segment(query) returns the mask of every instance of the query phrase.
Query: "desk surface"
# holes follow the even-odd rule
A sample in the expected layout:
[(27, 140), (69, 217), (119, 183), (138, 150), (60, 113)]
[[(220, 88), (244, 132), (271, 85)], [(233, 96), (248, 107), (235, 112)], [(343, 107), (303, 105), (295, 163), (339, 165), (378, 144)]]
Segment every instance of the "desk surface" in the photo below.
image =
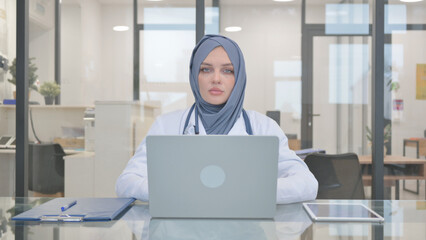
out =
[(15, 199), (8, 197), (0, 198), (0, 218), (5, 218), (0, 221), (0, 239), (7, 239), (73, 239), (257, 239), (390, 239), (426, 239), (426, 201), (401, 201), (387, 200), (383, 201), (355, 200), (329, 200), (335, 202), (356, 202), (365, 204), (384, 216), (385, 224), (369, 223), (313, 223), (303, 209), (301, 203), (286, 205), (278, 205), (276, 217), (272, 220), (235, 220), (167, 219), (150, 219), (147, 203), (137, 202), (118, 220), (106, 222), (60, 223), (61, 224), (32, 222), (20, 223), (9, 220), (15, 211), (29, 209), (35, 204), (40, 204), (50, 199), (44, 198), (37, 198)]

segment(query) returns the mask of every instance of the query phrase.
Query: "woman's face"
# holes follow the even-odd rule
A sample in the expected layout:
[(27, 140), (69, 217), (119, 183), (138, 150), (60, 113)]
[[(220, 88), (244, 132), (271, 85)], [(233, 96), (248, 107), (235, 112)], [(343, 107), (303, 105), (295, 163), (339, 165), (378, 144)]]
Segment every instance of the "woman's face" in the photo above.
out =
[(198, 78), (198, 82), (201, 96), (207, 102), (214, 105), (218, 105), (226, 103), (232, 91), (235, 84), (234, 68), (226, 52), (223, 47), (217, 47), (213, 49), (201, 64)]

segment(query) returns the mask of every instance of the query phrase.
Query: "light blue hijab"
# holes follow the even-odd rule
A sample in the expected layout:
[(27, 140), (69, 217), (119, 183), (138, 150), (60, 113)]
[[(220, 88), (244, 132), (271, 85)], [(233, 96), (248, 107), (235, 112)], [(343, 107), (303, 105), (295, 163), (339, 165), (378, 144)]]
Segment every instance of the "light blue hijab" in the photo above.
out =
[[(246, 74), (244, 58), (239, 46), (232, 40), (226, 37), (219, 35), (205, 35), (196, 46), (193, 51), (190, 63), (190, 83), (194, 97), (195, 97), (196, 119), (198, 114), (202, 122), (207, 134), (225, 135), (228, 134), (242, 112), (246, 82)], [(227, 102), (221, 105), (215, 105), (207, 103), (201, 96), (198, 83), (198, 77), (201, 64), (211, 51), (219, 46), (223, 47), (227, 53), (230, 60), (234, 68), (235, 85)], [(197, 120), (195, 124), (199, 124)]]

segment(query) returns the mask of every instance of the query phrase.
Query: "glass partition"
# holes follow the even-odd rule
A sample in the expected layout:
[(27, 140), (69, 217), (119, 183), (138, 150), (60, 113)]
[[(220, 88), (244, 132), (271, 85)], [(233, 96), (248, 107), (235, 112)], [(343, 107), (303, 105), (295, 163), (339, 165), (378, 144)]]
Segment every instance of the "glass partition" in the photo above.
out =
[(350, 0), (352, 1), (344, 0), (305, 0), (306, 8), (306, 19), (305, 17), (306, 24), (324, 24), (328, 25), (341, 33), (349, 31), (356, 31), (361, 30), (365, 32), (366, 27), (372, 23), (372, 5), (373, 1), (369, 0)]
[[(362, 155), (370, 153), (371, 143), (367, 142), (366, 133), (371, 117), (371, 90), (371, 41), (369, 37), (357, 36), (316, 36), (313, 40), (313, 77), (312, 81), (313, 95), (313, 112), (315, 115), (312, 122), (313, 130), (313, 148), (319, 149), (323, 149), (330, 154), (336, 154), (352, 152)], [(324, 136), (328, 137), (324, 142)]]
[(423, 164), (426, 160), (426, 126), (424, 122), (426, 105), (426, 57), (424, 49), (426, 48), (426, 1), (389, 1), (387, 16), (385, 20), (390, 27), (384, 29), (389, 36), (389, 42), (386, 49), (387, 50), (385, 86), (385, 116), (387, 127), (385, 131), (385, 137), (386, 147), (391, 148), (387, 151), (388, 157), (399, 158), (405, 156), (407, 161), (412, 161), (418, 164), (395, 165), (392, 170), (395, 175), (409, 175), (408, 180), (404, 180), (401, 189), (401, 196), (406, 199), (425, 199), (425, 185), (424, 175)]
[[(32, 186), (32, 194), (77, 197), (113, 197), (115, 181), (159, 114), (189, 107), (194, 101), (189, 83), (189, 59), (196, 42), (196, 0), (174, 1), (152, 1), (112, 0), (30, 0), (29, 53), (34, 81), (30, 97), (29, 118), (30, 163), (42, 155), (40, 146), (58, 143), (65, 152), (52, 148), (49, 156), (61, 156), (53, 171), (58, 175), (60, 190), (44, 190), (48, 184), (40, 183), (39, 189)], [(362, 0), (348, 1), (308, 0), (304, 1), (224, 0), (206, 0), (205, 5), (205, 34), (223, 34), (236, 41), (244, 53), (247, 72), (247, 84), (244, 108), (273, 115), (287, 135), (291, 149), (312, 148), (331, 154), (352, 152), (358, 155), (362, 170), (365, 193), (371, 198), (371, 164), (372, 64), (372, 35), (373, 1)], [(426, 1), (410, 2), (391, 0), (385, 5), (384, 116), (385, 180), (386, 198), (423, 199), (425, 194), (424, 168), (425, 164), (426, 128), (424, 124), (426, 61), (424, 51), (426, 16)], [(7, 80), (13, 77), (10, 71), (16, 52), (16, 1), (0, 0), (0, 100), (9, 104), (0, 105), (0, 136), (15, 136), (15, 108), (13, 104), (15, 86)], [(4, 148), (0, 150), (1, 158), (10, 160), (1, 162), (0, 186), (1, 196), (14, 196), (14, 149)], [(49, 105), (41, 88), (43, 84), (60, 81), (60, 104)], [(30, 182), (45, 175), (41, 162), (31, 166)], [(59, 41), (54, 24), (60, 24)], [(60, 70), (60, 79), (56, 79), (56, 72)], [(56, 12), (55, 4), (61, 4)], [(59, 53), (60, 62), (55, 56)]]
[(14, 151), (10, 148), (13, 147), (15, 133), (15, 109), (13, 105), (4, 105), (8, 103), (13, 104), (16, 93), (16, 85), (8, 81), (13, 79), (13, 78), (9, 71), (16, 56), (16, 2), (2, 0), (0, 3), (0, 146), (2, 146), (0, 150), (0, 196), (13, 196), (15, 191), (14, 186), (15, 168)]
[[(322, 149), (331, 154), (353, 152), (358, 155), (362, 168), (367, 197), (371, 196), (369, 186), (371, 182), (371, 113), (373, 92), (371, 94), (372, 50), (371, 37), (372, 1), (345, 1), (341, 2), (319, 1), (306, 1), (306, 22), (305, 29), (308, 45), (314, 50), (309, 49), (304, 62), (308, 67), (307, 71), (312, 70), (312, 74), (307, 74), (308, 87), (312, 87), (312, 95), (302, 95), (302, 100), (312, 98), (312, 108), (307, 117), (311, 119), (302, 128), (312, 128), (312, 147)], [(424, 1), (390, 1), (385, 6), (385, 22), (384, 97), (384, 168), (385, 198), (423, 199), (425, 190), (423, 169), (425, 161), (420, 145), (425, 137), (422, 115), (415, 109), (422, 109), (426, 106), (423, 100), (423, 66), (425, 61), (423, 51), (425, 20), (424, 9), (426, 5)]]
[(238, 43), (245, 57), (247, 76), (247, 83), (244, 108), (265, 114), (269, 111), (279, 111), (281, 129), (289, 136), (292, 150), (300, 149), (301, 104), (301, 1), (287, 2), (280, 2), (256, 0), (251, 2), (239, 1), (219, 1), (219, 18), (220, 24), (219, 33), (229, 37)]

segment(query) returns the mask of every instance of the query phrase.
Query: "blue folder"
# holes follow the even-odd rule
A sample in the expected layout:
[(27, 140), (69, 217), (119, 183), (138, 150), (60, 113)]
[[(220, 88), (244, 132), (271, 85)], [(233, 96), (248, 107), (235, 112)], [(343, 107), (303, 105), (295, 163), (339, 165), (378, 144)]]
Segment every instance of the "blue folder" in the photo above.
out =
[[(44, 221), (48, 222), (55, 221), (73, 222), (88, 221), (110, 221), (114, 219), (130, 205), (136, 200), (133, 198), (56, 198), (13, 217), (12, 220), (19, 221)], [(61, 208), (71, 204), (71, 206), (62, 212)], [(72, 204), (76, 201), (74, 205)]]

